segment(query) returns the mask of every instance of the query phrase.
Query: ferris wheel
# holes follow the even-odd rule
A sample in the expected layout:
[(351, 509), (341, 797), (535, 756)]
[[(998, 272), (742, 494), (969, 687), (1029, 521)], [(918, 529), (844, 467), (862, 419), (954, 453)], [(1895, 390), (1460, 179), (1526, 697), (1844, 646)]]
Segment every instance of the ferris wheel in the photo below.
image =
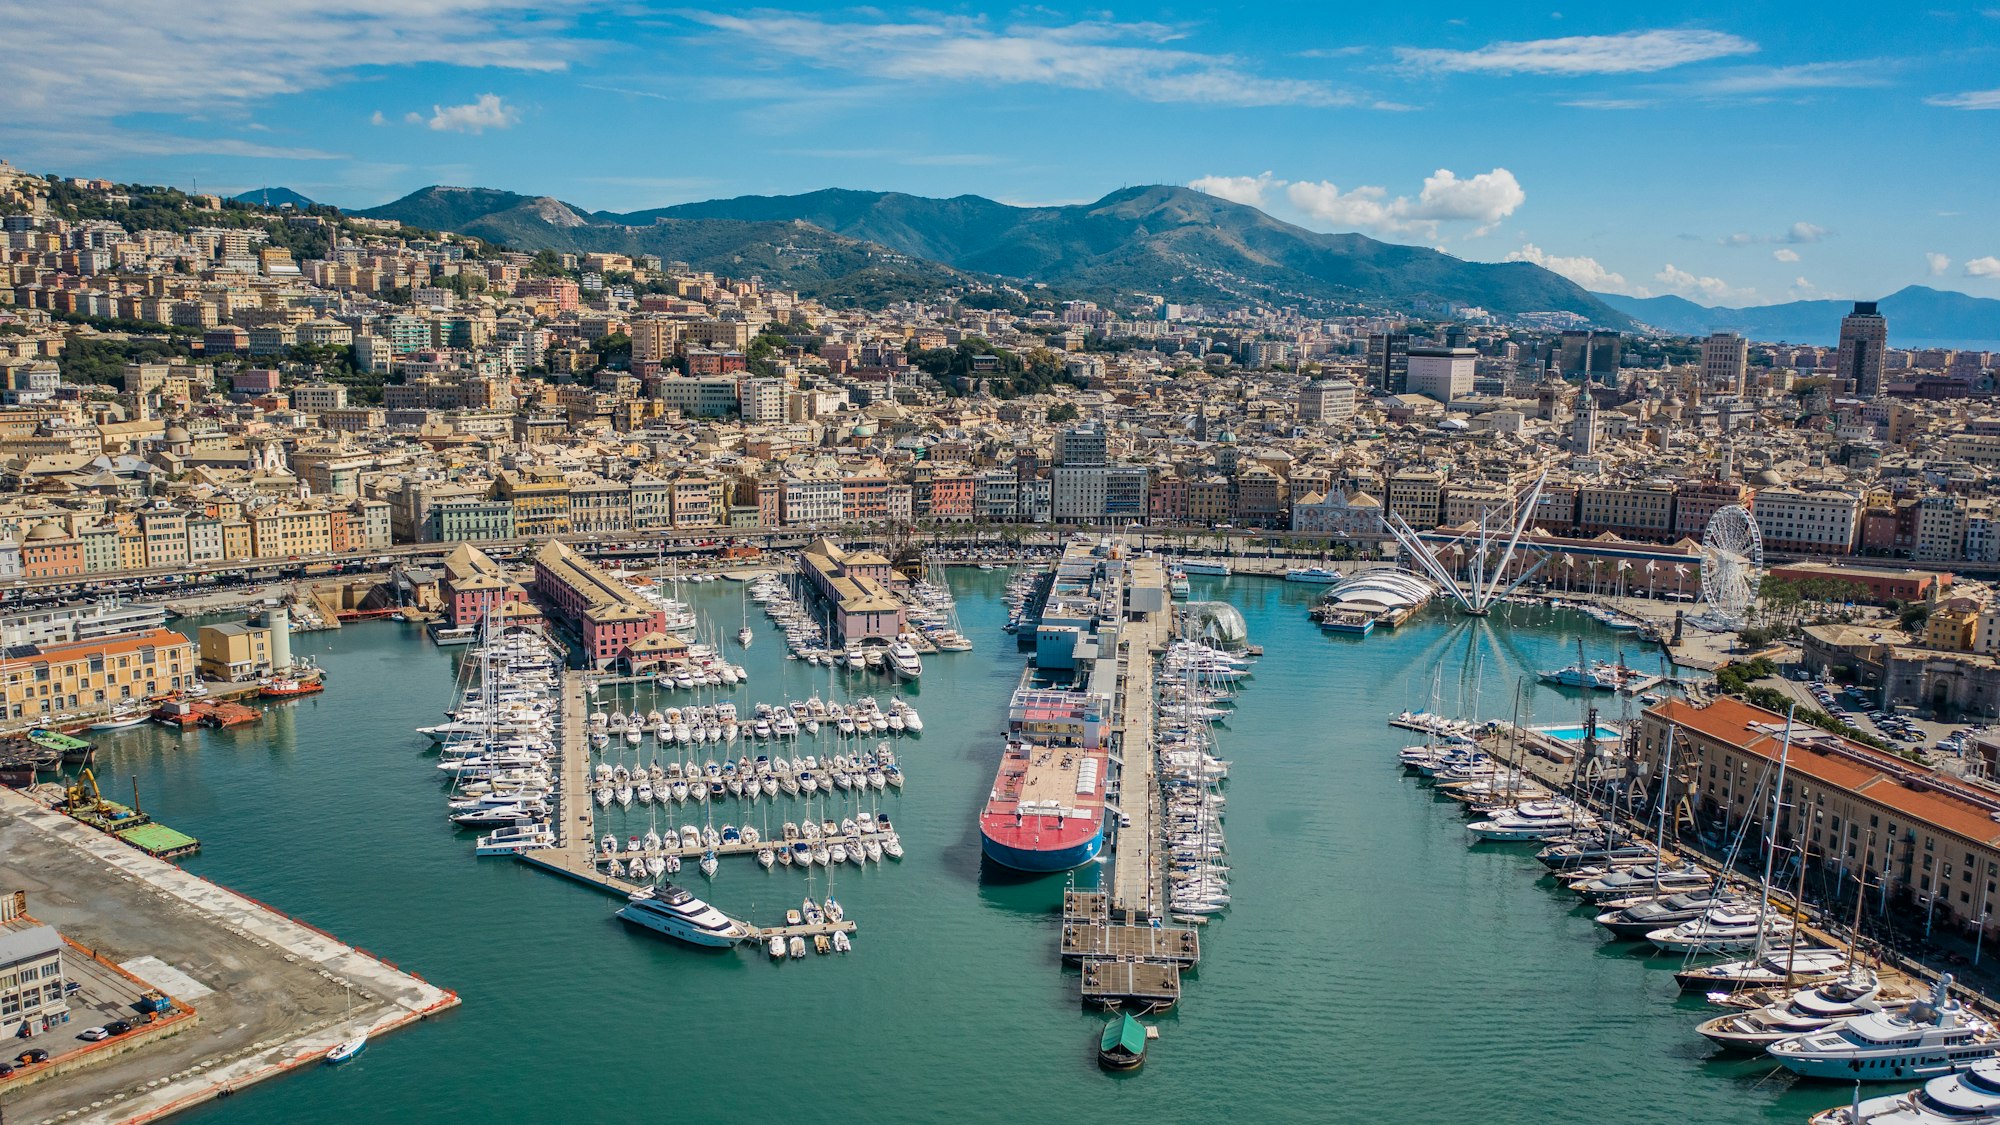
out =
[(1743, 506), (1732, 504), (1718, 509), (1708, 523), (1702, 544), (1702, 564), (1701, 581), (1704, 599), (1712, 612), (1733, 622), (1740, 622), (1755, 599), (1764, 564), (1761, 534), (1753, 516)]

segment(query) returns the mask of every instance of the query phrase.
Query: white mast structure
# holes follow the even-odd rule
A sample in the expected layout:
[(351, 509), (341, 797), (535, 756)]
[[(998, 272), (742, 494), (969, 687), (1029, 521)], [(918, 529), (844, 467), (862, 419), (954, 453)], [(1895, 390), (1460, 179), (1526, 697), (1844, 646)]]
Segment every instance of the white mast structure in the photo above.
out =
[[(1524, 495), (1516, 494), (1506, 506), (1481, 513), (1470, 547), (1473, 553), (1466, 567), (1466, 577), (1462, 582), (1400, 514), (1390, 509), (1384, 513), (1384, 523), (1392, 536), (1424, 572), (1457, 602), (1462, 612), (1474, 616), (1487, 616), (1494, 602), (1507, 595), (1531, 578), (1547, 560), (1547, 553), (1502, 587), (1503, 578), (1532, 520), (1548, 474), (1544, 470)], [(1489, 523), (1489, 517), (1505, 511), (1505, 545), (1489, 575), (1486, 564), (1501, 535)], [(1467, 542), (1466, 535), (1458, 535), (1445, 545), (1456, 547)]]

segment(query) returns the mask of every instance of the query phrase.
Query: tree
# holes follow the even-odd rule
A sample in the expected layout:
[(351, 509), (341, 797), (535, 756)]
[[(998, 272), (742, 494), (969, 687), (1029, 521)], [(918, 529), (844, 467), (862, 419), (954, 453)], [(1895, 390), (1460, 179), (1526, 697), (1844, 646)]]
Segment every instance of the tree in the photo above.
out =
[(529, 267), (529, 273), (534, 276), (552, 277), (566, 275), (560, 255), (552, 250), (544, 249), (536, 253)]
[(1074, 421), (1079, 417), (1079, 410), (1075, 404), (1068, 402), (1059, 402), (1049, 408), (1046, 418), (1049, 423), (1062, 423)]

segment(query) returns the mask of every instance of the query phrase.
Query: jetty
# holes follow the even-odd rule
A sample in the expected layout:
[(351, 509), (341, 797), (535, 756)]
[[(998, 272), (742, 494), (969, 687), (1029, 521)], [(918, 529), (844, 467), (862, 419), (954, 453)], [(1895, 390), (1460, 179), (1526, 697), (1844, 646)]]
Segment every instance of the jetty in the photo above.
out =
[[(1116, 656), (1118, 670), (1111, 756), (1117, 765), (1119, 827), (1117, 831), (1111, 882), (1111, 912), (1130, 922), (1151, 921), (1160, 917), (1165, 900), (1164, 869), (1159, 857), (1161, 846), (1161, 802), (1154, 734), (1157, 707), (1154, 697), (1154, 665), (1172, 634), (1172, 608), (1162, 612), (1134, 614), (1129, 612), (1118, 634)], [(1159, 559), (1138, 558), (1131, 561), (1131, 585), (1166, 587), (1166, 577)]]
[[(561, 689), (557, 776), (552, 796), (555, 812), (551, 822), (556, 834), (556, 846), (519, 852), (517, 862), (567, 878), (572, 881), (625, 899), (645, 884), (609, 875), (598, 868), (599, 851), (593, 833), (592, 790), (587, 732), (587, 672), (569, 669), (563, 676)], [(743, 922), (750, 936), (745, 941), (852, 933), (858, 928), (852, 920), (768, 927)], [(621, 860), (672, 855), (695, 858), (712, 849), (718, 854), (753, 854), (766, 843), (749, 845), (727, 844), (712, 848), (666, 848), (616, 853)], [(824, 843), (844, 842), (844, 838), (827, 838)], [(770, 847), (782, 846), (782, 842), (768, 843)]]

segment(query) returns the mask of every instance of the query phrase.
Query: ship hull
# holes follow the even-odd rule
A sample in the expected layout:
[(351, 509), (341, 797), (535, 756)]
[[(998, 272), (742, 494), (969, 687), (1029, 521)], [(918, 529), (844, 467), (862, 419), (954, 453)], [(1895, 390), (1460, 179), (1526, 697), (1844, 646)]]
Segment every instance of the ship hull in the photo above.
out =
[(1099, 831), (1082, 841), (1072, 845), (1053, 849), (1033, 849), (1014, 846), (999, 841), (982, 831), (982, 846), (984, 854), (994, 862), (1016, 870), (1039, 873), (1050, 873), (1068, 870), (1090, 862), (1099, 854), (1103, 843), (1101, 823)]

